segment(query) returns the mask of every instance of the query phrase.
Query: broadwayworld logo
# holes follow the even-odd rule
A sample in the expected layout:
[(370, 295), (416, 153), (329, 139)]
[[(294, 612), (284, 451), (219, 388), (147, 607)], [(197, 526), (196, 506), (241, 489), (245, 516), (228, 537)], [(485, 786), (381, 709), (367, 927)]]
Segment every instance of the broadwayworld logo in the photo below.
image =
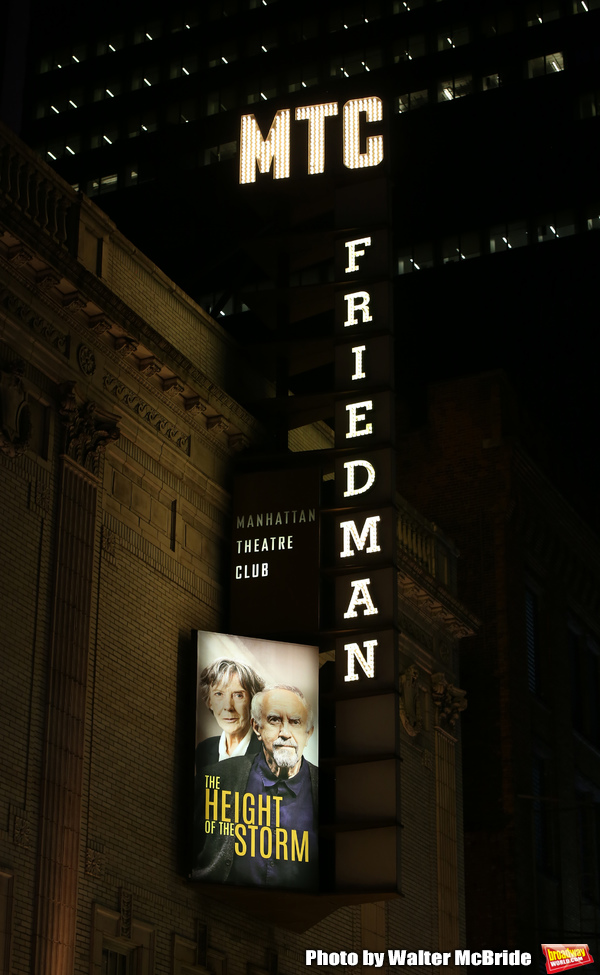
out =
[(586, 944), (543, 944), (541, 945), (546, 961), (546, 972), (551, 973), (565, 970), (593, 963), (593, 958), (589, 951), (589, 946)]

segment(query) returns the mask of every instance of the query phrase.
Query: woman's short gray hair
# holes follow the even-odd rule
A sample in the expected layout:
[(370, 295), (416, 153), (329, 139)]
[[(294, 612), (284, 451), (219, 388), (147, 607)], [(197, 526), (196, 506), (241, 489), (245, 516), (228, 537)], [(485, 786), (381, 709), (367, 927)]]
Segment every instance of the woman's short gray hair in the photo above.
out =
[(226, 658), (219, 658), (203, 669), (199, 677), (198, 686), (199, 693), (205, 705), (209, 707), (211, 689), (223, 683), (228, 683), (233, 677), (237, 675), (242, 688), (247, 691), (251, 699), (264, 688), (266, 682), (250, 666), (242, 662)]

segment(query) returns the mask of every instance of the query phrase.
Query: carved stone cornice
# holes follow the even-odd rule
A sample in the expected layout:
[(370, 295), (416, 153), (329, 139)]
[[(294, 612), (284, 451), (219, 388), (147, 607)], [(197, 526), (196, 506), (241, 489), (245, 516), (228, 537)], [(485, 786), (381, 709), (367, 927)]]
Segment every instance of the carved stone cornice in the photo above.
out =
[(442, 672), (431, 675), (431, 683), (432, 697), (438, 711), (439, 722), (445, 722), (452, 730), (461, 712), (467, 708), (466, 692), (447, 681), (445, 676)]
[(119, 438), (118, 417), (104, 412), (93, 402), (78, 403), (75, 392), (75, 384), (71, 382), (63, 385), (59, 412), (65, 428), (65, 453), (70, 459), (93, 475), (97, 476), (100, 453), (111, 443)]
[(12, 316), (27, 324), (39, 336), (65, 356), (68, 356), (69, 346), (69, 336), (61, 332), (47, 320), (35, 313), (31, 307), (8, 289), (6, 288), (0, 292), (0, 302)]
[(128, 388), (122, 381), (106, 372), (103, 382), (104, 388), (113, 395), (129, 410), (151, 426), (171, 443), (188, 455), (190, 448), (190, 435), (177, 428), (173, 422), (169, 420), (141, 398), (138, 393)]
[(450, 632), (454, 638), (458, 639), (473, 635), (479, 623), (457, 599), (431, 577), (418, 564), (406, 561), (398, 566), (398, 583), (403, 596), (413, 602), (419, 610)]

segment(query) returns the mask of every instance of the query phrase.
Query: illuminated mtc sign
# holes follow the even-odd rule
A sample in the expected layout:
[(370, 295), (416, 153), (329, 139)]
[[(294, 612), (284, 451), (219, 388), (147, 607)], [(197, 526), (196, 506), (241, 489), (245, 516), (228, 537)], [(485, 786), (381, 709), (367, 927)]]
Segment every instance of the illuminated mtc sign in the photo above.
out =
[(305, 469), (246, 473), (237, 475), (234, 482), (232, 535), (230, 624), (232, 628), (253, 635), (278, 635), (294, 630), (305, 633), (317, 630), (319, 594), (318, 575), (319, 553), (319, 473), (317, 469)]
[[(256, 167), (262, 175), (273, 168), (273, 179), (287, 179), (290, 175), (291, 133), (291, 109), (282, 109), (276, 112), (266, 138), (262, 134), (254, 115), (242, 115), (240, 131), (240, 184), (256, 182)], [(382, 100), (375, 95), (348, 100), (342, 107), (342, 157), (344, 166), (349, 169), (360, 169), (378, 166), (384, 159), (383, 134), (366, 134), (364, 124), (383, 121)], [(339, 115), (338, 102), (328, 102), (296, 108), (294, 118), (296, 122), (306, 123), (308, 127), (308, 145), (307, 174), (325, 173), (326, 119)]]
[(318, 647), (201, 631), (197, 635), (194, 844), (192, 878), (205, 883), (309, 891), (318, 890), (318, 764)]

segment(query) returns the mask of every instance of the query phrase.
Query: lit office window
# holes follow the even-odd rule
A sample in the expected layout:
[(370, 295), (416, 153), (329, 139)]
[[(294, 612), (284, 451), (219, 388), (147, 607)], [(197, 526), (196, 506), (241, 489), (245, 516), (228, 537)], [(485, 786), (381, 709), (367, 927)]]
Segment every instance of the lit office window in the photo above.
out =
[(575, 233), (574, 216), (571, 211), (563, 211), (556, 214), (548, 214), (543, 216), (539, 222), (537, 228), (537, 242), (543, 242), (573, 235)]
[(490, 253), (496, 253), (524, 246), (528, 243), (528, 238), (525, 220), (494, 226), (490, 229)]
[(393, 5), (393, 13), (394, 15), (411, 11), (419, 8), (424, 5), (425, 0), (394, 0)]
[(169, 70), (169, 78), (172, 79), (180, 77), (189, 77), (196, 73), (198, 69), (198, 58), (194, 55), (189, 55), (171, 62)]
[(158, 83), (160, 77), (158, 66), (154, 66), (135, 70), (131, 78), (131, 90), (144, 90)]
[(199, 21), (198, 8), (186, 8), (183, 12), (179, 11), (175, 14), (172, 22), (171, 31), (173, 33), (192, 29), (198, 26)]
[(594, 210), (588, 212), (586, 226), (588, 230), (600, 229), (600, 206)]
[(473, 89), (472, 75), (466, 75), (453, 79), (445, 80), (438, 83), (438, 102), (442, 102), (457, 99), (472, 93)]
[(501, 79), (499, 74), (495, 73), (483, 77), (482, 82), (484, 92), (490, 90), (497, 88), (501, 86)]
[(458, 262), (480, 256), (480, 247), (479, 234), (472, 232), (453, 236), (446, 238), (442, 241), (442, 261), (444, 264), (449, 263)]
[(254, 33), (248, 36), (246, 40), (245, 51), (246, 55), (250, 57), (267, 53), (278, 46), (278, 38), (275, 30), (264, 30), (259, 33)]
[(527, 26), (534, 26), (548, 22), (559, 18), (560, 13), (558, 0), (531, 0), (527, 3), (526, 10)]
[(398, 96), (398, 109), (399, 113), (402, 113), (425, 106), (428, 101), (428, 89), (423, 89)]
[(291, 69), (288, 75), (288, 92), (292, 93), (303, 89), (312, 87), (318, 83), (318, 68), (316, 63), (303, 65), (301, 68), (295, 68)]
[(99, 86), (95, 87), (93, 95), (93, 101), (102, 101), (114, 98), (121, 94), (121, 83), (119, 79), (115, 78), (111, 78), (105, 83)]
[(410, 247), (402, 248), (398, 256), (398, 274), (405, 274), (420, 271), (432, 267), (434, 263), (433, 256), (433, 246), (431, 242), (427, 242)]
[(450, 31), (443, 31), (438, 34), (437, 47), (438, 51), (452, 49), (469, 43), (469, 29), (465, 26), (461, 26), (450, 29)]
[(134, 44), (148, 43), (158, 38), (161, 32), (161, 26), (159, 21), (155, 20), (144, 25), (140, 25), (134, 29)]
[(580, 96), (579, 101), (579, 118), (582, 119), (591, 118), (600, 115), (600, 92), (596, 91), (586, 93)]
[(96, 48), (96, 55), (101, 56), (107, 54), (113, 54), (122, 49), (124, 45), (124, 38), (123, 34), (118, 34), (114, 33), (97, 41)]
[(118, 186), (118, 177), (116, 173), (92, 179), (88, 184), (87, 195), (91, 197), (105, 194), (116, 190)]
[(232, 110), (237, 107), (238, 103), (237, 98), (237, 91), (232, 87), (228, 87), (217, 91), (213, 91), (207, 96), (206, 105), (206, 115), (212, 115)]
[(208, 50), (208, 66), (211, 68), (217, 67), (231, 63), (236, 60), (238, 55), (237, 44), (235, 41), (223, 41), (210, 46)]
[(156, 131), (157, 127), (157, 119), (155, 110), (147, 110), (147, 111), (131, 116), (128, 123), (128, 137), (131, 138)]
[(341, 56), (332, 59), (330, 66), (330, 73), (332, 77), (347, 77), (368, 73), (382, 66), (382, 58), (381, 51), (377, 49), (363, 50)]
[(381, 6), (378, 0), (354, 0), (337, 6), (329, 15), (329, 32), (335, 32), (352, 28), (380, 18), (381, 14)]
[(573, 5), (573, 13), (577, 14), (582, 13), (587, 13), (592, 10), (600, 9), (600, 0), (574, 0)]
[(528, 60), (528, 77), (531, 78), (557, 73), (564, 70), (564, 58), (562, 52), (556, 52), (556, 53), (544, 55), (540, 57)]
[(394, 62), (397, 63), (404, 61), (411, 61), (426, 54), (425, 34), (416, 34), (406, 37), (397, 39), (394, 43), (393, 52)]
[(246, 102), (249, 105), (265, 102), (277, 96), (277, 91), (276, 80), (274, 76), (268, 78), (254, 84), (247, 93)]
[(186, 124), (190, 122), (195, 121), (198, 116), (198, 102), (194, 99), (187, 99), (175, 102), (169, 105), (167, 109), (167, 122), (170, 124)]

